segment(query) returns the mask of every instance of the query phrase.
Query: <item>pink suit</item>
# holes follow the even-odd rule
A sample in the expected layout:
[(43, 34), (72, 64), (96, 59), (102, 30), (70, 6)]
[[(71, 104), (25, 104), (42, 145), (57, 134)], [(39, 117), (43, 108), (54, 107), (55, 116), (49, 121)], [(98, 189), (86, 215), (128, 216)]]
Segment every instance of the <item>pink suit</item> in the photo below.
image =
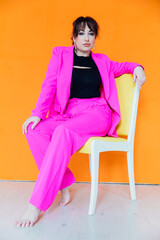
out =
[[(74, 46), (70, 47), (57, 47), (53, 48), (53, 54), (48, 67), (45, 80), (44, 81), (41, 88), (41, 92), (34, 110), (32, 111), (31, 116), (37, 116), (42, 119), (32, 131), (31, 127), (32, 123), (28, 127), (28, 133), (25, 135), (39, 170), (39, 174), (31, 197), (29, 202), (38, 208), (45, 212), (53, 202), (59, 190), (60, 190), (74, 183), (75, 179), (71, 171), (67, 166), (70, 160), (70, 158), (78, 149), (82, 147), (87, 140), (92, 136), (105, 136), (105, 135), (117, 137), (116, 131), (116, 127), (120, 120), (120, 111), (115, 81), (114, 77), (127, 73), (133, 73), (135, 67), (140, 64), (134, 63), (127, 63), (129, 62), (120, 63), (112, 61), (104, 54), (95, 54), (91, 51), (91, 55), (99, 70), (102, 81), (101, 98), (83, 99), (74, 98), (69, 100), (73, 63), (73, 56)], [(46, 116), (49, 110), (48, 119)]]

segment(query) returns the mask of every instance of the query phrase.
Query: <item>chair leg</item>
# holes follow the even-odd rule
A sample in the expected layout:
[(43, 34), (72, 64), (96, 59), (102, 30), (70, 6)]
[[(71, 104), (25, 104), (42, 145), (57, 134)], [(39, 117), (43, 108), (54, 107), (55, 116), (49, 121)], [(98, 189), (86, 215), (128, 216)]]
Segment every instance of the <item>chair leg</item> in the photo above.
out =
[[(92, 175), (92, 173), (91, 170), (92, 172), (91, 165), (91, 154), (89, 154), (89, 163), (90, 171), (90, 175)], [(92, 177), (91, 178), (92, 180)]]
[(90, 155), (89, 156), (90, 166), (91, 182), (91, 189), (90, 198), (89, 209), (88, 214), (90, 215), (94, 215), (96, 205), (98, 190), (98, 181), (99, 165), (99, 153), (98, 153), (95, 152)]
[(128, 152), (127, 151), (127, 156), (128, 170), (129, 180), (130, 186), (130, 190), (131, 198), (132, 200), (136, 200), (136, 194), (135, 187), (134, 172), (133, 156), (133, 150), (132, 150)]

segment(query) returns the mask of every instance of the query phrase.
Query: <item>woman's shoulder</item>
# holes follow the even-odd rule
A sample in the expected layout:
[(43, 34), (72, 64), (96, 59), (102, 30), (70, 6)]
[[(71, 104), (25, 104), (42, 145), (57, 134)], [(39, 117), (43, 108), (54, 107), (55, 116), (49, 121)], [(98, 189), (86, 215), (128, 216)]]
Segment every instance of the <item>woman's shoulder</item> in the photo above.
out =
[(54, 48), (53, 46), (52, 52), (55, 53), (59, 54), (64, 53), (69, 51), (73, 51), (72, 50), (74, 46), (55, 46)]
[(92, 53), (94, 56), (95, 57), (100, 59), (103, 60), (109, 61), (110, 59), (109, 58), (106, 54), (102, 53)]

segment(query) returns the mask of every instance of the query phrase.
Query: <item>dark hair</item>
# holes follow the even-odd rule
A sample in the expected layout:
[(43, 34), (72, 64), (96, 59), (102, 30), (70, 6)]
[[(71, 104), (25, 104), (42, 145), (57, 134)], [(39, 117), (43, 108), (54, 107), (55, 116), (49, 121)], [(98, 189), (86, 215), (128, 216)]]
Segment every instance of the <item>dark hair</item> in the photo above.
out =
[(77, 18), (73, 23), (73, 28), (72, 35), (71, 40), (72, 38), (72, 44), (74, 44), (73, 39), (73, 37), (77, 37), (79, 32), (81, 28), (84, 29), (85, 29), (86, 25), (87, 24), (90, 29), (94, 32), (96, 38), (98, 36), (99, 26), (97, 22), (91, 17), (87, 16), (87, 17), (80, 16), (82, 17)]

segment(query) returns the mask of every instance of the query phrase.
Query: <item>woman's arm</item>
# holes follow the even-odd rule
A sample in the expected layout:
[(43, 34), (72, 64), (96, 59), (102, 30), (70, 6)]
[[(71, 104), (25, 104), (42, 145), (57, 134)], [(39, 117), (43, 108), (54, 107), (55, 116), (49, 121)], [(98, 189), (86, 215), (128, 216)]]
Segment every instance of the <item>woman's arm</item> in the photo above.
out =
[(58, 64), (58, 58), (56, 50), (56, 48), (53, 48), (53, 53), (48, 66), (45, 78), (41, 87), (41, 92), (40, 94), (37, 102), (36, 105), (31, 114), (31, 116), (36, 116), (42, 119), (42, 120), (45, 119), (46, 116), (50, 106), (53, 100), (56, 89), (57, 83)]
[(124, 62), (120, 63), (115, 61), (110, 61), (111, 63), (111, 68), (113, 72), (115, 77), (117, 77), (121, 75), (126, 73), (130, 73), (133, 74), (133, 81), (137, 81), (139, 87), (141, 88), (141, 87), (144, 83), (146, 80), (145, 74), (144, 71), (144, 67), (141, 65), (136, 63), (128, 62)]

